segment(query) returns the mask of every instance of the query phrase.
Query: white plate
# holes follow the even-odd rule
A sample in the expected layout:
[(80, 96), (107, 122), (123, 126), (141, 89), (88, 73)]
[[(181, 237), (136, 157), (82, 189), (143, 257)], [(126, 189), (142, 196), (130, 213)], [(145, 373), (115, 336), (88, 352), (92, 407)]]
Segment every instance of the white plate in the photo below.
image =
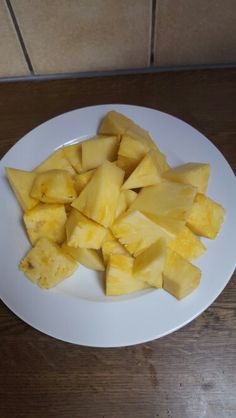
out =
[[(0, 263), (1, 267), (0, 296), (4, 303), (20, 318), (37, 329), (55, 338), (82, 345), (100, 347), (114, 347), (131, 345), (155, 339), (168, 334), (187, 324), (206, 309), (224, 289), (235, 268), (236, 228), (236, 184), (233, 172), (221, 153), (199, 132), (187, 124), (171, 116), (155, 110), (142, 107), (123, 105), (102, 105), (84, 108), (61, 115), (41, 125), (30, 132), (12, 147), (0, 162)], [(102, 278), (94, 272), (80, 266), (73, 276), (52, 290), (42, 290), (28, 281), (22, 273), (18, 271), (18, 263), (30, 246), (23, 228), (21, 211), (4, 175), (4, 166), (30, 170), (63, 144), (81, 140), (96, 133), (101, 118), (111, 109), (120, 111), (148, 130), (162, 151), (167, 154), (169, 163), (175, 165), (187, 162), (210, 162), (211, 172), (208, 195), (226, 207), (226, 219), (216, 240), (203, 240), (207, 247), (207, 252), (195, 263), (202, 269), (202, 280), (198, 289), (182, 301), (178, 301), (164, 290), (150, 290), (124, 297), (105, 297), (102, 286)]]

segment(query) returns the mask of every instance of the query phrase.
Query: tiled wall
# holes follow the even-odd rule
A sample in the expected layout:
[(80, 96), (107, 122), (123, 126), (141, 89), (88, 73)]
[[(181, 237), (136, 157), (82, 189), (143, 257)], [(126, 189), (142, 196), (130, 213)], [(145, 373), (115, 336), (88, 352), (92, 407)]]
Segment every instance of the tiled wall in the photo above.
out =
[(0, 0), (0, 77), (79, 72), (112, 70), (170, 66), (236, 63), (236, 0), (68, 0)]

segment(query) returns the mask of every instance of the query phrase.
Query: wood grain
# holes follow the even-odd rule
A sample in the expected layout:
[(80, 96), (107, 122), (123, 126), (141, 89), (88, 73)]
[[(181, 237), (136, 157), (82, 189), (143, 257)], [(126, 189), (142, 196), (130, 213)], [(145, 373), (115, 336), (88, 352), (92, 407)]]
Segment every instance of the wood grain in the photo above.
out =
[[(113, 349), (93, 349), (65, 343), (46, 336), (23, 323), (0, 302), (0, 418), (142, 418), (235, 418), (236, 414), (236, 308), (236, 285), (233, 279), (212, 306), (194, 321), (180, 330), (164, 338), (137, 346)], [(236, 70), (206, 70), (199, 71), (78, 79), (6, 83), (0, 85), (0, 152), (1, 156), (21, 137), (31, 129), (50, 118), (66, 111), (85, 106), (104, 103), (126, 103), (152, 107), (179, 117), (194, 126), (209, 138), (225, 156), (234, 170), (236, 169)]]

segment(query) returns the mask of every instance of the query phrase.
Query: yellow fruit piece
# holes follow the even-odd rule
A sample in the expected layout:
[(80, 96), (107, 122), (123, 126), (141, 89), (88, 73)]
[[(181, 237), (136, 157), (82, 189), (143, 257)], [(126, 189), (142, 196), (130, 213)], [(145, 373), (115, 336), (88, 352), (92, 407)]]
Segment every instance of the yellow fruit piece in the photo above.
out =
[(168, 292), (180, 300), (191, 293), (197, 288), (200, 282), (201, 272), (199, 268), (195, 266), (175, 252), (168, 249), (166, 261), (164, 266), (163, 277), (163, 288)]
[(111, 254), (118, 254), (129, 255), (128, 251), (126, 250), (124, 246), (120, 244), (118, 240), (114, 237), (110, 231), (108, 231), (106, 235), (102, 244), (102, 253), (105, 265), (107, 265), (109, 258)]
[(148, 286), (144, 281), (137, 278), (133, 276), (133, 265), (134, 259), (129, 256), (118, 254), (112, 254), (109, 259), (109, 261), (106, 272), (106, 296), (113, 296), (122, 295), (134, 292), (139, 291), (148, 287)]
[(76, 248), (68, 246), (66, 243), (63, 243), (62, 246), (63, 251), (70, 255), (73, 259), (77, 261), (81, 264), (90, 269), (100, 271), (104, 271), (105, 269), (104, 264), (102, 258), (98, 253), (97, 251), (93, 249), (83, 248)]
[(74, 169), (75, 169), (77, 173), (80, 173), (82, 170), (82, 159), (81, 148), (82, 142), (71, 145), (65, 146), (63, 148), (64, 155)]
[(96, 170), (90, 170), (76, 175), (75, 175), (73, 179), (74, 181), (75, 191), (76, 189), (77, 194), (81, 194), (80, 193), (88, 183), (92, 177), (95, 171)]
[(139, 162), (138, 160), (132, 159), (131, 158), (120, 155), (118, 155), (118, 159), (117, 160), (116, 165), (123, 170), (124, 170), (125, 174), (125, 178), (129, 177), (130, 175), (134, 170), (137, 166)]
[(130, 206), (134, 201), (137, 197), (138, 195), (139, 194), (132, 190), (123, 190), (122, 192), (125, 196), (127, 207), (128, 209)]
[(121, 214), (125, 212), (127, 208), (126, 197), (122, 190), (121, 190), (117, 204), (116, 210), (115, 213), (115, 219), (119, 217)]
[(120, 135), (124, 134), (129, 127), (130, 127), (133, 122), (121, 113), (114, 111), (110, 111), (105, 115), (99, 128), (99, 134), (112, 135)]
[(114, 164), (108, 161), (106, 161), (98, 168), (89, 182), (81, 192), (79, 196), (73, 201), (72, 205), (86, 216), (92, 219), (105, 227), (109, 227), (113, 222), (120, 193), (120, 188), (123, 182), (124, 174), (123, 170), (122, 170)]
[(158, 288), (162, 288), (163, 281), (163, 277), (162, 275), (164, 267), (166, 255), (166, 242), (164, 239), (160, 239), (141, 253), (137, 257), (134, 262), (134, 276), (141, 279), (145, 282), (150, 286), (156, 287)]
[(168, 243), (168, 247), (172, 250), (176, 252), (184, 258), (188, 259), (190, 261), (199, 257), (206, 251), (206, 247), (204, 245), (196, 236), (186, 225), (182, 230), (177, 236), (176, 238)]
[(72, 274), (77, 269), (77, 264), (75, 260), (67, 254), (56, 244), (46, 238), (40, 238), (33, 248), (29, 251), (25, 257), (20, 263), (19, 268), (31, 281), (39, 286), (39, 287), (47, 289), (54, 287)]
[(150, 149), (150, 146), (144, 143), (144, 144), (131, 136), (125, 134), (125, 135), (122, 136), (119, 148), (118, 153), (119, 156), (123, 156), (128, 158), (136, 160), (138, 164)]
[(30, 241), (34, 245), (36, 241), (40, 238), (45, 237), (59, 244), (65, 240), (66, 234), (65, 229), (65, 225), (67, 217), (64, 205), (56, 204), (43, 204), (38, 204), (38, 205), (32, 209), (26, 212), (23, 217), (24, 222)]
[(119, 217), (120, 215), (126, 211), (126, 210), (130, 205), (136, 199), (137, 195), (137, 193), (131, 190), (121, 190), (117, 205), (115, 215), (115, 219)]
[(53, 169), (40, 173), (36, 176), (32, 186), (31, 193), (32, 197), (41, 201), (45, 203), (69, 203), (73, 201), (77, 196), (73, 181), (69, 173), (65, 170)]
[(164, 175), (166, 179), (177, 182), (181, 183), (190, 184), (196, 187), (199, 193), (205, 193), (207, 188), (210, 172), (210, 168), (209, 164), (195, 163), (188, 163), (171, 169), (166, 171)]
[(195, 198), (193, 206), (191, 211), (187, 219), (187, 224), (190, 229), (195, 233), (202, 236), (212, 239), (216, 237), (219, 231), (224, 220), (225, 210), (222, 206), (203, 194), (198, 193)]
[(170, 169), (170, 167), (168, 163), (167, 162), (166, 157), (156, 146), (156, 148), (152, 150), (152, 157), (157, 166), (157, 167), (161, 173), (163, 173)]
[(69, 246), (77, 248), (77, 247), (84, 248), (97, 249), (101, 248), (102, 243), (106, 234), (106, 229), (92, 220), (86, 217), (76, 209), (73, 209), (70, 213), (67, 220), (66, 225), (66, 229), (67, 243)]
[(152, 155), (149, 153), (145, 155), (145, 156), (140, 162), (125, 182), (122, 187), (122, 189), (128, 189), (139, 188), (154, 185), (161, 182), (161, 174), (157, 167), (152, 158)]
[(158, 149), (147, 131), (135, 123), (124, 115), (115, 111), (111, 111), (106, 114), (100, 126), (99, 131), (100, 134), (113, 135), (127, 135), (135, 139), (141, 143), (144, 147), (148, 147), (150, 149), (156, 149), (165, 159), (165, 157)]
[(70, 163), (65, 156), (63, 148), (61, 148), (51, 154), (50, 156), (34, 169), (34, 171), (39, 172), (37, 173), (42, 172), (54, 169), (59, 169), (68, 171), (71, 175), (75, 175), (75, 171)]
[(164, 180), (158, 184), (153, 186), (149, 186), (142, 189), (133, 203), (130, 207), (129, 211), (136, 210), (141, 211), (147, 215), (161, 216), (183, 220), (185, 221), (191, 210), (196, 192), (196, 188), (190, 185), (181, 184)]
[(24, 212), (28, 211), (34, 207), (38, 204), (38, 200), (31, 197), (30, 193), (36, 174), (33, 172), (21, 170), (13, 168), (7, 167), (5, 170), (8, 180), (13, 190), (20, 205)]
[(154, 222), (139, 211), (134, 211), (132, 212), (127, 212), (119, 217), (114, 223), (111, 227), (112, 232), (114, 235), (120, 242), (132, 255), (136, 256), (147, 248), (161, 237), (169, 241), (172, 237), (172, 234), (167, 230), (161, 226)]
[(119, 137), (115, 136), (105, 136), (99, 135), (87, 140), (82, 143), (82, 165), (83, 171), (90, 170), (96, 168), (102, 164), (106, 160), (111, 161), (111, 162), (116, 160), (119, 146)]

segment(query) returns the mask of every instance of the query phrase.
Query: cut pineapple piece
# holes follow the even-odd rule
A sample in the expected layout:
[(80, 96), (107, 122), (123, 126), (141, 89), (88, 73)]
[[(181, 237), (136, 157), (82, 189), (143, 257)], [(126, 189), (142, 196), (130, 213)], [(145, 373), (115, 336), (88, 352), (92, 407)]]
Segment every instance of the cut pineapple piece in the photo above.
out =
[(119, 146), (119, 138), (116, 136), (105, 136), (99, 135), (101, 136), (96, 136), (90, 139), (83, 142), (82, 145), (82, 165), (83, 171), (90, 170), (96, 168), (102, 164), (106, 160), (111, 161), (115, 161), (117, 157), (117, 154)]
[(119, 217), (114, 223), (111, 227), (111, 229), (114, 235), (120, 242), (132, 255), (136, 256), (143, 251), (160, 238), (163, 237), (168, 241), (172, 238), (172, 234), (167, 230), (161, 226), (154, 222), (139, 211), (135, 211), (131, 212), (127, 212)]
[(104, 239), (102, 246), (102, 252), (105, 265), (107, 265), (109, 258), (111, 254), (121, 254), (129, 256), (129, 254), (128, 252), (123, 245), (120, 244), (118, 240), (114, 237), (110, 231), (108, 229), (108, 231)]
[(119, 217), (120, 215), (126, 211), (136, 198), (137, 197), (137, 193), (132, 190), (128, 190), (121, 190), (115, 214), (115, 219)]
[(134, 259), (129, 256), (118, 254), (112, 254), (109, 259), (109, 260), (106, 272), (106, 296), (113, 296), (122, 295), (142, 290), (149, 287), (144, 281), (133, 276), (132, 272)]
[(169, 169), (170, 167), (167, 162), (166, 157), (158, 148), (154, 142), (149, 135), (144, 136), (142, 131), (140, 134), (139, 128), (139, 126), (137, 130), (137, 128), (129, 130), (127, 130), (126, 134), (129, 135), (138, 142), (142, 144), (144, 146), (155, 152), (153, 154), (155, 163), (157, 164), (158, 168), (161, 172), (163, 172)]
[(152, 158), (152, 154), (148, 153), (141, 161), (128, 178), (125, 182), (122, 187), (122, 189), (128, 189), (139, 188), (154, 185), (158, 183), (160, 183), (161, 179), (160, 175), (161, 175), (160, 171), (158, 171), (158, 169)]
[(163, 279), (163, 288), (178, 299), (181, 299), (190, 294), (193, 290), (197, 288), (200, 282), (201, 272), (199, 268), (193, 265), (188, 261), (175, 252), (168, 249), (166, 261), (164, 266)]
[(93, 249), (97, 249), (101, 248), (102, 243), (106, 234), (106, 229), (92, 220), (86, 217), (76, 209), (72, 209), (67, 220), (66, 225), (67, 244), (72, 247), (88, 248)]
[(40, 238), (44, 237), (49, 239), (59, 244), (63, 242), (66, 236), (65, 225), (67, 217), (64, 205), (56, 204), (43, 204), (38, 204), (38, 205), (24, 214), (23, 218), (28, 235), (30, 240), (33, 245)]
[(118, 155), (118, 159), (117, 160), (116, 165), (123, 170), (124, 170), (125, 174), (125, 178), (129, 177), (131, 173), (132, 173), (137, 166), (139, 162), (138, 160), (133, 159), (120, 155)]
[(59, 169), (68, 171), (71, 175), (75, 175), (75, 171), (65, 156), (63, 148), (61, 148), (56, 151), (50, 155), (50, 156), (34, 169), (34, 171), (39, 172), (37, 173), (42, 172), (54, 169)]
[(130, 207), (129, 211), (137, 210), (141, 211), (147, 215), (161, 216), (183, 220), (185, 221), (192, 207), (195, 195), (196, 195), (196, 188), (190, 185), (181, 184), (164, 180), (155, 186), (149, 186), (142, 189), (133, 203)]
[(103, 119), (99, 128), (99, 134), (112, 135), (120, 135), (124, 134), (129, 127), (133, 122), (121, 113), (114, 111), (109, 111), (105, 116)]
[(20, 263), (19, 268), (32, 282), (43, 288), (49, 289), (55, 286), (71, 275), (77, 269), (77, 263), (71, 256), (66, 253), (56, 244), (46, 238), (40, 238), (37, 242)]
[(142, 143), (136, 139), (128, 135), (123, 135), (120, 144), (119, 148), (118, 153), (119, 156), (123, 156), (128, 158), (136, 160), (138, 165), (141, 160), (147, 153), (150, 149), (150, 146)]
[(66, 158), (72, 166), (76, 171), (78, 173), (80, 173), (82, 170), (82, 158), (81, 149), (82, 143), (76, 143), (76, 144), (65, 146), (63, 147), (63, 151)]
[(217, 203), (213, 200), (206, 196), (200, 193), (198, 193), (195, 198), (193, 206), (191, 211), (187, 219), (187, 224), (190, 229), (195, 233), (202, 236), (212, 239), (216, 237), (220, 229), (223, 222), (225, 213), (225, 209), (221, 205)]
[(83, 248), (76, 248), (68, 246), (66, 243), (62, 243), (62, 248), (66, 253), (70, 254), (73, 259), (77, 261), (81, 264), (90, 269), (100, 271), (104, 271), (105, 269), (104, 264), (102, 258), (98, 253), (97, 251), (93, 249)]
[(95, 168), (94, 170), (90, 170), (83, 173), (82, 173), (75, 175), (73, 179), (74, 181), (75, 191), (76, 189), (77, 194), (81, 194), (80, 193), (88, 183), (92, 177), (95, 171)]
[(166, 255), (166, 242), (164, 239), (160, 239), (153, 244), (140, 254), (137, 257), (134, 262), (134, 276), (139, 278), (143, 280), (149, 285), (154, 287), (161, 288), (163, 283), (163, 277), (162, 275), (164, 267)]
[(77, 196), (73, 181), (69, 173), (65, 170), (53, 169), (40, 173), (36, 176), (32, 186), (31, 192), (31, 196), (43, 202), (48, 203), (69, 203), (73, 201)]
[(77, 209), (85, 215), (102, 225), (108, 227), (112, 224), (115, 217), (115, 213), (120, 193), (120, 188), (122, 184), (124, 176), (124, 171), (109, 161), (106, 161), (98, 168), (89, 182), (81, 192), (79, 196), (73, 201), (72, 206)]
[(176, 238), (168, 243), (168, 247), (172, 250), (176, 252), (184, 258), (188, 259), (190, 261), (199, 257), (205, 252), (206, 248), (204, 245), (186, 225), (182, 230), (177, 236)]
[(38, 199), (35, 199), (30, 196), (30, 192), (36, 175), (34, 172), (26, 171), (8, 167), (5, 170), (9, 182), (23, 211), (25, 212), (35, 207), (38, 203)]
[(115, 213), (115, 219), (118, 218), (121, 214), (125, 212), (127, 208), (126, 197), (123, 190), (121, 190), (117, 204), (116, 210)]
[(205, 193), (207, 188), (210, 172), (210, 168), (209, 164), (195, 163), (189, 163), (182, 165), (175, 168), (171, 169), (164, 173), (165, 178), (169, 180), (192, 185), (197, 187), (199, 193)]
[(132, 190), (123, 190), (123, 194), (125, 195), (126, 200), (127, 208), (130, 207), (130, 206), (134, 201), (137, 197), (138, 195), (138, 193)]
[(155, 144), (146, 130), (136, 124), (130, 119), (124, 115), (115, 111), (111, 111), (106, 114), (100, 126), (99, 131), (100, 134), (111, 135), (122, 135), (126, 134), (134, 138), (138, 141), (147, 146), (151, 149), (152, 148), (156, 148)]

